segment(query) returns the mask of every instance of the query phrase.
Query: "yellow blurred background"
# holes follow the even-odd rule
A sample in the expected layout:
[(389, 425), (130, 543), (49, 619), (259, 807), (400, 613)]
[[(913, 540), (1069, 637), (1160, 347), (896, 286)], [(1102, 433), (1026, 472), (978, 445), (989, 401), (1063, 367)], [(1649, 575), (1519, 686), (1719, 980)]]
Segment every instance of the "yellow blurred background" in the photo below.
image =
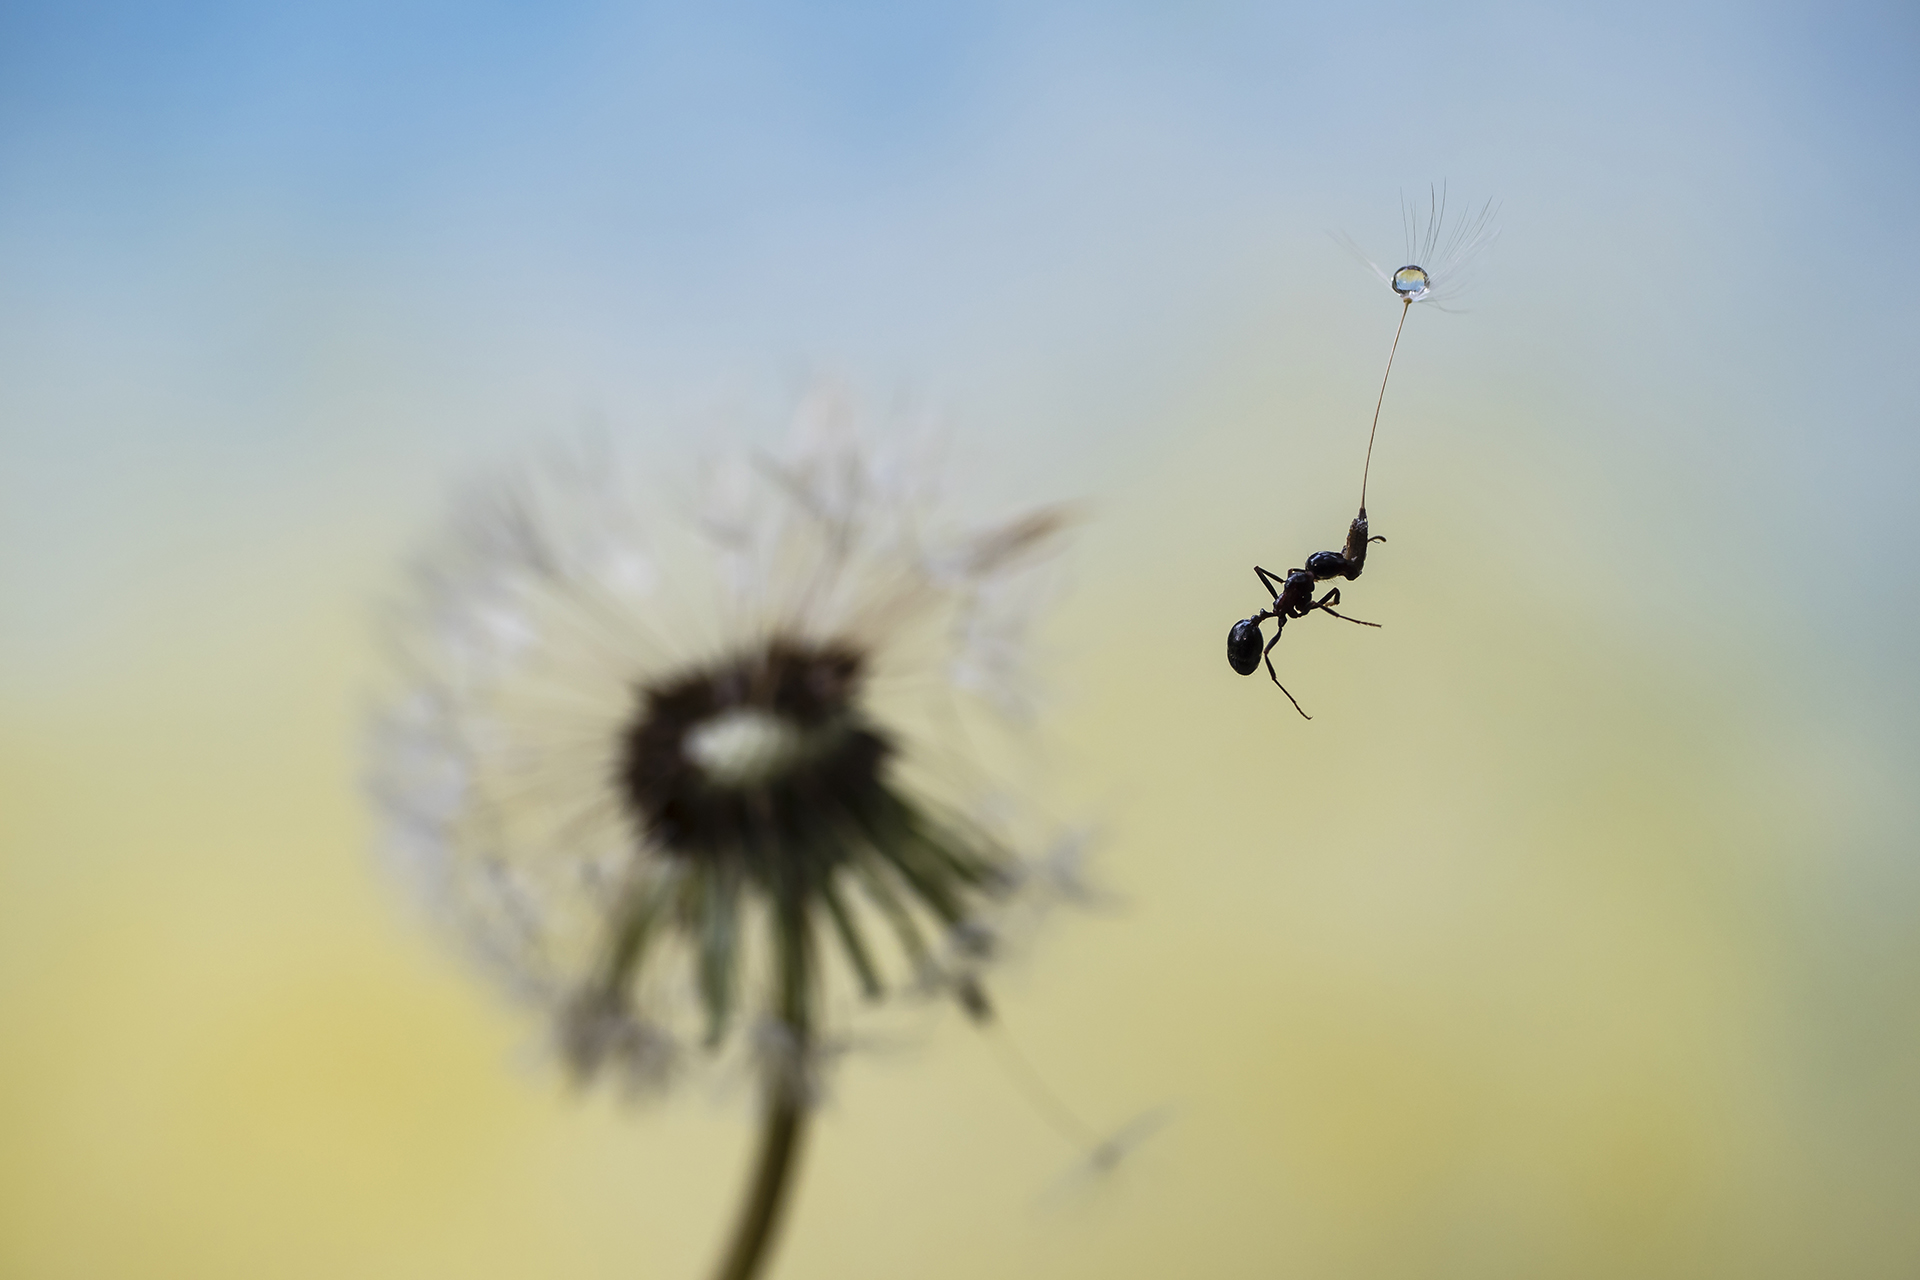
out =
[[(739, 1082), (696, 1082), (656, 1107), (572, 1095), (537, 1051), (538, 1029), (462, 963), (378, 862), (361, 785), (361, 733), (382, 672), (375, 620), (452, 484), (555, 434), (604, 429), (657, 456), (668, 489), (717, 441), (772, 438), (795, 394), (819, 370), (947, 412), (956, 492), (983, 513), (1066, 491), (1092, 511), (1043, 646), (1056, 693), (1039, 726), (1049, 812), (1099, 828), (1092, 872), (1113, 903), (1062, 917), (995, 987), (1021, 1051), (1097, 1125), (1164, 1108), (1168, 1124), (1099, 1175), (1029, 1110), (992, 1048), (952, 1016), (841, 1065), (772, 1272), (781, 1277), (1897, 1277), (1920, 1270), (1920, 878), (1915, 863), (1916, 408), (1910, 384), (1919, 22), (1899, 5), (1621, 7), (937, 4), (724, 5), (12, 5), (0, 24), (0, 825), (0, 1274), (9, 1277), (668, 1277), (706, 1273), (745, 1172), (753, 1105)], [(1345, 600), (1380, 631), (1301, 621), (1274, 653), (1312, 722), (1221, 660), (1227, 626), (1262, 604), (1252, 574), (1340, 541), (1396, 304), (1325, 232), (1398, 256), (1398, 199), (1444, 178), (1455, 198), (1500, 198), (1503, 231), (1453, 315), (1415, 308), (1385, 406), (1368, 505), (1384, 544)]]

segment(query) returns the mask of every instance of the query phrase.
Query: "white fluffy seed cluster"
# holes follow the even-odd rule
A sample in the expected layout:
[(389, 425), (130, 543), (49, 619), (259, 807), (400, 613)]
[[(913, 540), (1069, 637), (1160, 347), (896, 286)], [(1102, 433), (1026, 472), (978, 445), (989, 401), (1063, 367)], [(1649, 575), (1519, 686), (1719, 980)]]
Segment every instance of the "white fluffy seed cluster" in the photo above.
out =
[[(389, 851), (425, 901), (507, 987), (554, 1015), (563, 1048), (576, 1063), (617, 1065), (636, 1083), (656, 1083), (698, 1032), (697, 955), (684, 937), (650, 942), (647, 963), (617, 1000), (594, 985), (632, 903), (652, 896), (671, 902), (679, 867), (639, 831), (617, 788), (621, 743), (641, 692), (774, 636), (853, 646), (868, 664), (866, 715), (900, 745), (902, 770), (937, 757), (944, 775), (966, 744), (941, 739), (957, 701), (1017, 713), (1031, 702), (1025, 634), (1047, 587), (1037, 570), (1065, 521), (1057, 508), (969, 529), (941, 518), (936, 470), (906, 453), (873, 451), (857, 438), (846, 398), (827, 390), (804, 403), (781, 455), (739, 458), (712, 468), (689, 520), (684, 501), (653, 502), (661, 487), (607, 444), (560, 451), (461, 496), (446, 534), (419, 564), (392, 626), (400, 680), (374, 725), (369, 783)], [(718, 713), (686, 734), (683, 751), (717, 786), (754, 787), (830, 744), (835, 724), (805, 730), (766, 709), (739, 707)], [(1015, 882), (1066, 891), (1039, 874)], [(743, 943), (743, 970), (765, 962)], [(978, 807), (968, 820), (993, 825)]]

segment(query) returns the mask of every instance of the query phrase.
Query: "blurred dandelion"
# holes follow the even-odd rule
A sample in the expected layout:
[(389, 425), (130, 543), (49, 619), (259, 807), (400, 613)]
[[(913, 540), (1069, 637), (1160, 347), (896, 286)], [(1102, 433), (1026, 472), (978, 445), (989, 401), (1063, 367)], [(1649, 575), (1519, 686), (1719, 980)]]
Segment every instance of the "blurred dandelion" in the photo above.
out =
[(902, 990), (946, 993), (980, 1021), (992, 1013), (980, 976), (1018, 907), (1072, 892), (1056, 873), (1014, 856), (1005, 828), (953, 785), (953, 691), (962, 689), (1015, 712), (1026, 700), (1020, 666), (1037, 565), (1056, 544), (1066, 513), (1054, 506), (966, 532), (936, 524), (933, 467), (862, 447), (842, 399), (825, 391), (804, 404), (786, 454), (717, 467), (694, 520), (654, 521), (610, 449), (555, 460), (463, 498), (443, 547), (423, 563), (398, 633), (407, 683), (376, 724), (373, 788), (392, 848), (421, 890), (490, 969), (551, 1017), (557, 1050), (577, 1080), (613, 1074), (639, 1090), (661, 1086), (693, 1056), (741, 1055), (758, 1077), (765, 1107), (757, 1161), (718, 1275), (729, 1280), (758, 1274), (775, 1231), (842, 1011)]

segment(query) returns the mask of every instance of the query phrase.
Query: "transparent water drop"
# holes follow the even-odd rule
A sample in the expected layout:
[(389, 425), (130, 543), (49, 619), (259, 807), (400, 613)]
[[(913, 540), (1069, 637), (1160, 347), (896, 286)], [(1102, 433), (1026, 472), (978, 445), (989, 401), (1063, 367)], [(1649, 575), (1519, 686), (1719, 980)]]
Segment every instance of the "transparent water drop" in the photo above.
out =
[(1431, 283), (1428, 271), (1417, 265), (1408, 265), (1400, 268), (1392, 275), (1391, 286), (1396, 293), (1409, 300), (1416, 300), (1426, 293)]

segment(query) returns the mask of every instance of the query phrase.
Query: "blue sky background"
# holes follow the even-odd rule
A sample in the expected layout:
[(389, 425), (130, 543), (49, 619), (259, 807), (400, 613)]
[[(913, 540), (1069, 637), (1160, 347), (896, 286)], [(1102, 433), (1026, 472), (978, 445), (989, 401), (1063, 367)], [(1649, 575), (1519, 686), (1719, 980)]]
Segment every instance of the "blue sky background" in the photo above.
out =
[[(325, 486), (438, 441), (491, 440), (567, 414), (616, 412), (636, 397), (698, 397), (747, 383), (784, 386), (822, 365), (955, 401), (1091, 472), (1150, 459), (1162, 406), (1218, 374), (1223, 336), (1348, 303), (1325, 227), (1391, 247), (1396, 193), (1435, 180), (1506, 203), (1506, 240), (1476, 301), (1524, 335), (1476, 350), (1562, 408), (1601, 401), (1627, 467), (1664, 472), (1682, 449), (1717, 520), (1733, 514), (1756, 559), (1823, 576), (1869, 565), (1884, 588), (1898, 487), (1913, 461), (1896, 366), (1912, 335), (1898, 266), (1913, 223), (1914, 16), (1900, 7), (1460, 8), (1441, 16), (1412, 6), (1319, 12), (1260, 5), (816, 6), (8, 6), (0, 78), (9, 573), (33, 576), (14, 602), (62, 590), (45, 566), (96, 564), (117, 518), (165, 528), (211, 515), (204, 490), (150, 509), (173, 480), (231, 468), (235, 501), (285, 477)], [(1868, 532), (1844, 568), (1786, 529), (1782, 506)], [(353, 494), (310, 489), (322, 510)]]

